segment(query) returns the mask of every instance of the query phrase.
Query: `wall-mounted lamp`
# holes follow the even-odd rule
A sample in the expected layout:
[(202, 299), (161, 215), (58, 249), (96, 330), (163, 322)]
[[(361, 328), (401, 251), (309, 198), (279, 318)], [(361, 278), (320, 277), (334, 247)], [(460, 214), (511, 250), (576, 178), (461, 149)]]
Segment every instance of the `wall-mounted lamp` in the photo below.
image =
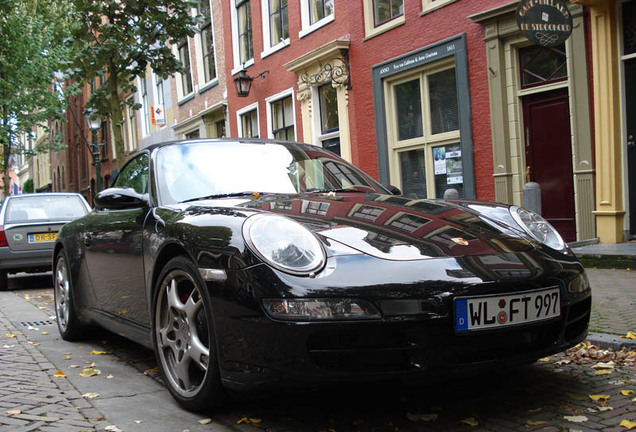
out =
[(235, 77), (233, 80), (239, 97), (247, 97), (249, 94), (253, 80), (260, 78), (260, 79), (264, 79), (268, 75), (269, 71), (264, 71), (259, 74), (255, 77), (250, 77), (247, 73), (246, 69), (244, 67)]
[(92, 162), (96, 169), (96, 184), (97, 192), (101, 191), (102, 187), (101, 177), (100, 150), (104, 143), (97, 143), (97, 132), (102, 126), (102, 118), (96, 110), (86, 109), (85, 115), (88, 125), (88, 126), (92, 133), (92, 144), (90, 144), (93, 159)]

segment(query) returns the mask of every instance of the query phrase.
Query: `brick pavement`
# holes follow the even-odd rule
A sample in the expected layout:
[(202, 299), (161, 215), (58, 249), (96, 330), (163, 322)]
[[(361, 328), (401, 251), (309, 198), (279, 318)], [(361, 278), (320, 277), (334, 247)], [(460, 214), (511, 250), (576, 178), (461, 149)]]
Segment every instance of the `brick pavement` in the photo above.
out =
[(624, 335), (631, 331), (636, 332), (636, 270), (588, 268), (586, 269), (593, 293), (593, 304), (590, 325), (590, 331), (619, 335)]
[(30, 342), (21, 331), (11, 324), (4, 315), (0, 314), (0, 432), (8, 431), (21, 432), (31, 431), (54, 432), (97, 431), (103, 426), (103, 416), (63, 377), (54, 377), (56, 369), (42, 354), (34, 343)]

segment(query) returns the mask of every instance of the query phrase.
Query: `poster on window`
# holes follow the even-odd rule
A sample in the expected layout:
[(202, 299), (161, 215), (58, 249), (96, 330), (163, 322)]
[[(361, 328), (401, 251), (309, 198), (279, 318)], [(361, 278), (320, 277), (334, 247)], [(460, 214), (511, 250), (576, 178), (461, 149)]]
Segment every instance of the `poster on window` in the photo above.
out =
[(156, 125), (160, 126), (166, 124), (165, 112), (163, 108), (163, 105), (151, 105), (151, 117), (152, 125)]
[(434, 165), (435, 175), (439, 175), (446, 174), (447, 170), (446, 163), (446, 157), (445, 153), (446, 149), (445, 147), (433, 147), (434, 161)]

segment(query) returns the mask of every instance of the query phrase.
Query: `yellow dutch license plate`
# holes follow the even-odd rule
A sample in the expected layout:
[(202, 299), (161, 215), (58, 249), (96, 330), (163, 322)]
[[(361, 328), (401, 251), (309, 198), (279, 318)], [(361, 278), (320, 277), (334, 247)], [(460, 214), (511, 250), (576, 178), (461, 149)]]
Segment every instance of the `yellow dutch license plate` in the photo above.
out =
[(56, 239), (57, 234), (58, 233), (55, 232), (51, 233), (37, 233), (29, 234), (28, 239), (29, 239), (29, 243), (50, 242), (55, 241)]

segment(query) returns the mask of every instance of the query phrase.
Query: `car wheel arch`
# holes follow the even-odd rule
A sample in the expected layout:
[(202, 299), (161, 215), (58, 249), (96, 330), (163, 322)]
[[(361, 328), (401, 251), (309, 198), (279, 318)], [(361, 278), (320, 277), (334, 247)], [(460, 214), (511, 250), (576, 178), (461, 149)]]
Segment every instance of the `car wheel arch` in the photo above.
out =
[(186, 248), (177, 243), (170, 243), (161, 248), (154, 261), (151, 278), (150, 291), (150, 304), (152, 304), (152, 300), (154, 297), (154, 292), (156, 288), (160, 274), (169, 261), (178, 256), (184, 256), (191, 260), (196, 266), (196, 262), (188, 252)]

